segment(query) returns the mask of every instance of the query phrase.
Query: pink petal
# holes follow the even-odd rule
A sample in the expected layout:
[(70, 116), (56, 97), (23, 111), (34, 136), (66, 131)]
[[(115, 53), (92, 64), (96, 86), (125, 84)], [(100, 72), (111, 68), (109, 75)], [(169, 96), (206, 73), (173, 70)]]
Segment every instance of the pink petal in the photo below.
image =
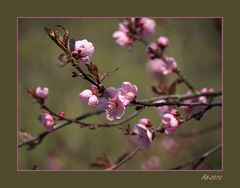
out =
[(88, 105), (91, 107), (96, 107), (98, 105), (99, 101), (96, 95), (92, 95), (89, 99), (88, 101)]

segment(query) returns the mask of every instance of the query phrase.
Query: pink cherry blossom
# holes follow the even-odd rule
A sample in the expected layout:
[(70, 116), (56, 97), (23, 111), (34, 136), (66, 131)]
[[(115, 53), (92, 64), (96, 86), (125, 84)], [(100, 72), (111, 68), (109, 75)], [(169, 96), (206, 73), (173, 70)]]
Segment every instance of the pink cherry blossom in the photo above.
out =
[(50, 132), (51, 131), (54, 129), (55, 121), (55, 120), (52, 115), (47, 112), (45, 112), (41, 114), (40, 117), (41, 122), (43, 125), (47, 130), (48, 131)]
[(120, 88), (119, 89), (119, 98), (125, 106), (126, 105), (127, 105), (135, 98), (138, 91), (138, 89), (136, 85), (132, 84), (129, 82), (123, 82)]
[(169, 43), (169, 42), (168, 38), (164, 36), (160, 36), (157, 41), (160, 47), (164, 48), (168, 47)]
[(133, 41), (128, 35), (126, 32), (121, 31), (117, 31), (112, 34), (114, 35), (112, 35), (115, 40), (117, 44), (123, 47), (129, 47), (127, 48), (132, 49)]
[(110, 121), (112, 121), (115, 119), (121, 119), (125, 112), (125, 107), (121, 100), (119, 98), (119, 90), (115, 88), (111, 87), (105, 90), (103, 97), (100, 98), (99, 103), (99, 107), (103, 109), (105, 109), (106, 114), (106, 118)]
[(94, 108), (98, 105), (99, 101), (96, 95), (94, 95), (92, 91), (88, 89), (87, 89), (83, 91), (82, 91), (79, 96), (80, 96), (80, 98), (83, 102), (84, 104), (89, 106), (90, 107)]
[(137, 142), (138, 144), (144, 146), (142, 147), (146, 149), (149, 148), (152, 142), (153, 137), (152, 133), (149, 128), (146, 125), (139, 123), (134, 126), (133, 131), (137, 136)]
[(169, 113), (165, 114), (162, 116), (162, 123), (165, 125), (169, 125), (171, 127), (177, 127), (178, 125), (178, 121), (175, 117), (175, 116)]
[(83, 40), (79, 40), (75, 42), (75, 47), (73, 52), (72, 53), (73, 57), (77, 58), (75, 59), (79, 59), (85, 64), (89, 64), (90, 62), (90, 60), (94, 52), (94, 48), (93, 44), (85, 39)]
[(176, 70), (177, 66), (177, 64), (174, 58), (172, 57), (167, 57), (166, 60), (166, 62), (164, 62), (164, 66), (162, 68), (162, 73), (165, 75), (167, 75), (171, 73)]
[(179, 123), (178, 122), (178, 121), (175, 116), (169, 113), (167, 113), (163, 115), (162, 118), (162, 123), (163, 123), (165, 128), (165, 132), (166, 134), (170, 134), (175, 132)]
[(146, 37), (150, 35), (155, 32), (155, 27), (156, 25), (154, 20), (147, 18), (141, 18), (140, 21), (139, 21), (142, 27), (141, 30), (141, 35), (142, 37)]
[(42, 99), (46, 99), (47, 98), (49, 93), (49, 89), (47, 87), (41, 88), (43, 87), (37, 87), (35, 91), (37, 97), (41, 98)]

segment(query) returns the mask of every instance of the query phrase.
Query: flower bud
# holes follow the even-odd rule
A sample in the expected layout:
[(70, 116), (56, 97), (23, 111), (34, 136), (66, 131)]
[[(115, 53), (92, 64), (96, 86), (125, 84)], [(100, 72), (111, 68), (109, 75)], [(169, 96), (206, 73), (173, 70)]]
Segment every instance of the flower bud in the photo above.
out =
[(48, 97), (49, 91), (47, 87), (41, 88), (43, 87), (37, 87), (35, 91), (37, 97), (41, 98), (42, 99), (46, 99)]

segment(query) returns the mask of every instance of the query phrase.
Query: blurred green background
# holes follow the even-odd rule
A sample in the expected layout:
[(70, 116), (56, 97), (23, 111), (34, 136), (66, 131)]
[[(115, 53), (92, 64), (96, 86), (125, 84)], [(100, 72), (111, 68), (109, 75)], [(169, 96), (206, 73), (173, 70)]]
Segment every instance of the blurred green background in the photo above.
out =
[[(95, 50), (92, 61), (96, 63), (101, 72), (109, 72), (120, 66), (118, 71), (105, 80), (105, 85), (118, 87), (124, 81), (129, 81), (137, 85), (139, 89), (138, 99), (147, 98), (155, 96), (150, 87), (154, 81), (151, 76), (146, 70), (146, 63), (148, 59), (143, 45), (137, 42), (131, 52), (124, 48), (119, 47), (112, 38), (112, 33), (117, 30), (119, 20), (111, 18), (107, 19), (86, 18), (72, 19), (41, 19), (19, 18), (19, 39), (18, 44), (19, 54), (18, 58), (19, 62), (19, 130), (25, 130), (35, 136), (40, 132), (44, 130), (37, 118), (41, 111), (38, 104), (34, 104), (34, 100), (26, 93), (26, 88), (35, 88), (39, 86), (49, 87), (50, 92), (46, 104), (56, 112), (64, 111), (67, 117), (74, 117), (92, 110), (83, 105), (78, 96), (81, 91), (89, 87), (88, 83), (83, 80), (71, 78), (72, 67), (59, 68), (56, 63), (58, 55), (63, 52), (56, 46), (43, 29), (44, 25), (51, 28), (57, 24), (67, 27), (72, 37), (77, 40), (86, 39), (94, 44)], [(134, 139), (124, 135), (116, 128), (101, 128), (93, 130), (79, 128), (76, 123), (50, 134), (36, 149), (28, 151), (24, 148), (19, 148), (19, 169), (31, 169), (35, 164), (40, 169), (54, 169), (54, 165), (62, 169), (96, 169), (96, 167), (90, 167), (89, 164), (95, 161), (98, 156), (107, 155), (114, 163), (121, 154), (135, 147)], [(221, 91), (221, 19), (166, 19), (154, 18), (157, 24), (156, 33), (147, 39), (154, 42), (161, 34), (167, 36), (170, 41), (170, 45), (165, 54), (175, 58), (182, 72), (197, 89), (204, 87), (213, 87), (217, 91)], [(177, 145), (177, 151), (169, 152), (162, 146), (161, 142), (165, 135), (158, 136), (150, 149), (141, 151), (120, 169), (143, 169), (146, 163), (154, 157), (158, 159), (158, 169), (167, 169), (183, 163), (198, 156), (221, 142), (221, 128), (202, 135), (198, 135), (188, 138), (172, 137)], [(192, 120), (184, 124), (176, 134), (182, 133), (206, 127), (216, 123), (221, 123), (221, 108), (214, 108), (205, 115), (201, 121)], [(146, 117), (152, 120), (154, 125), (159, 125), (160, 119), (156, 110), (152, 108), (144, 111), (137, 117), (130, 121), (129, 125), (134, 125), (140, 117)], [(200, 167), (206, 169), (221, 169), (221, 151), (214, 154)], [(86, 122), (106, 122), (104, 115), (90, 117)], [(183, 84), (177, 88), (177, 93), (186, 93), (187, 89)], [(132, 109), (128, 109), (124, 117), (131, 113)], [(170, 75), (168, 79), (175, 79), (176, 75)]]

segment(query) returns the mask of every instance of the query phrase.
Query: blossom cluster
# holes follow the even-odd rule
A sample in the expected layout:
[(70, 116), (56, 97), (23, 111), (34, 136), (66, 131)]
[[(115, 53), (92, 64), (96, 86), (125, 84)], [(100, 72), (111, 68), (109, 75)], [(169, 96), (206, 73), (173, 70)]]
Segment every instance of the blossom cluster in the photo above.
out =
[(130, 102), (134, 100), (137, 94), (138, 90), (137, 86), (128, 82), (123, 82), (121, 86), (122, 87), (117, 88), (111, 87), (105, 89), (104, 93), (97, 97), (98, 93), (97, 88), (93, 86), (91, 90), (87, 89), (81, 92), (79, 96), (83, 103), (93, 108), (98, 107), (105, 110), (106, 114), (106, 118), (110, 121), (112, 121), (115, 119), (119, 119), (124, 115), (125, 111), (125, 106), (127, 106)]
[(120, 23), (119, 26), (118, 30), (113, 33), (113, 37), (118, 45), (119, 45), (123, 47), (128, 47), (128, 49), (132, 49), (133, 45), (135, 41), (138, 37), (143, 38), (145, 38), (155, 32), (155, 21), (149, 18), (130, 18), (128, 19), (124, 19), (123, 22)]
[(150, 59), (150, 60), (147, 65), (148, 70), (154, 75), (156, 75), (156, 76), (160, 74), (166, 75), (170, 74), (176, 70), (177, 68), (177, 64), (174, 58), (172, 57), (164, 57), (163, 54), (164, 49), (169, 46), (169, 40), (168, 38), (164, 36), (160, 36), (157, 41), (158, 42), (153, 42), (148, 45), (147, 48), (147, 52)]

